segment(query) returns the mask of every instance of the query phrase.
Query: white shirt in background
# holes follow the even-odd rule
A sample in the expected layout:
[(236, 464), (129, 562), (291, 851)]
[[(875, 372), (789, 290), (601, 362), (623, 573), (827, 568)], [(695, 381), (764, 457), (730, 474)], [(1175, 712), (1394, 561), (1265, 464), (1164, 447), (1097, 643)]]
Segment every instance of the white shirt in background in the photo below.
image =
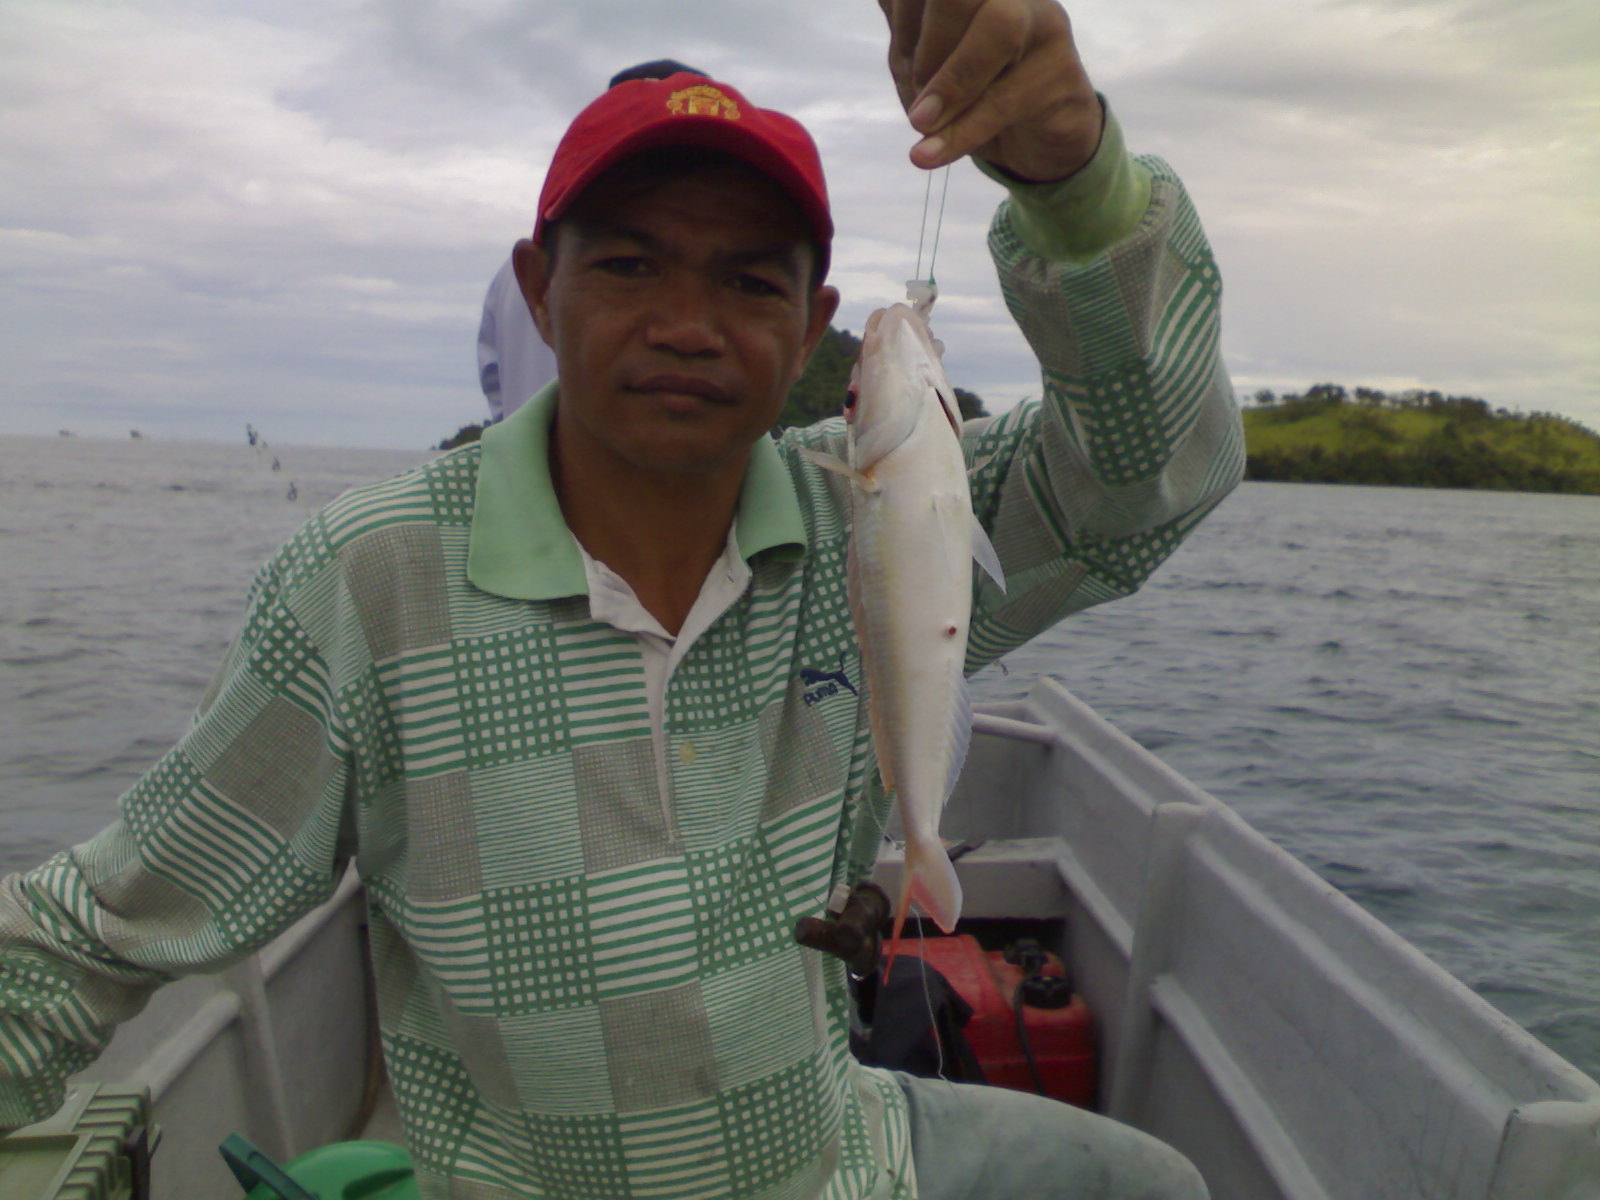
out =
[(488, 404), (491, 424), (503, 420), (557, 375), (556, 359), (535, 327), (508, 257), (493, 279), (486, 295), (478, 337), (478, 356), (480, 383)]

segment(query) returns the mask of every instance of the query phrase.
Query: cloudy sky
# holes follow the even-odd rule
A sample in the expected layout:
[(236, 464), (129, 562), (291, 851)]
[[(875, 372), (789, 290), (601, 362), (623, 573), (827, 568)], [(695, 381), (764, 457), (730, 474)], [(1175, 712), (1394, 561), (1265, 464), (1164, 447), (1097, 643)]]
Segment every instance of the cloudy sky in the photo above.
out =
[[(912, 141), (882, 66), (888, 38), (873, 0), (700, 0), (696, 3), (516, 0), (0, 0), (0, 432), (238, 439), (249, 421), (276, 443), (423, 447), (482, 415), (474, 343), (485, 285), (530, 221), (545, 162), (566, 123), (617, 67), (666, 54), (734, 81), (755, 102), (795, 113), (814, 131), (828, 168), (840, 231), (834, 278), (845, 294), (839, 323), (858, 331), (868, 311), (897, 298), (914, 269), (925, 178), (905, 160)], [(1510, 409), (1558, 411), (1600, 429), (1600, 4), (1580, 0), (1087, 0), (1070, 8), (1086, 64), (1119, 113), (1135, 150), (1167, 157), (1195, 195), (1227, 280), (1224, 345), (1238, 389), (1300, 389), (1316, 381), (1473, 394)], [(952, 171), (937, 268), (942, 294), (936, 317), (952, 378), (1002, 408), (1037, 389), (1032, 359), (1002, 310), (981, 237), (1000, 190), (964, 163)]]

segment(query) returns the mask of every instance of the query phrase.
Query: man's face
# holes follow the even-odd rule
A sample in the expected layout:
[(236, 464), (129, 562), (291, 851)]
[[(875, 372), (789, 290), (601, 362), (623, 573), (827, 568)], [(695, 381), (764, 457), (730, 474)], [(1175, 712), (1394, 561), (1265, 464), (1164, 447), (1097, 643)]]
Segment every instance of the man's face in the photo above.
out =
[(562, 220), (548, 254), (525, 242), (518, 247), (518, 275), (538, 328), (557, 356), (560, 384), (557, 436), (562, 462), (570, 468), (590, 464), (670, 474), (742, 471), (750, 446), (771, 427), (838, 303), (833, 288), (811, 288), (812, 251), (803, 218), (774, 183), (749, 168), (715, 164), (664, 182), (625, 172), (596, 181)]

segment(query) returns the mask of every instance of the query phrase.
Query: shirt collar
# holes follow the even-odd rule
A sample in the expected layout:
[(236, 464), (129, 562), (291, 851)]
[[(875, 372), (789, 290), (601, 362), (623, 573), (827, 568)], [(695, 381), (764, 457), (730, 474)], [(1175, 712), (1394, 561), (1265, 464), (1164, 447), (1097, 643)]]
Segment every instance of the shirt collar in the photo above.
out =
[[(588, 593), (586, 573), (578, 545), (565, 524), (549, 473), (550, 430), (557, 410), (558, 384), (553, 381), (504, 421), (492, 425), (483, 432), (467, 565), (468, 580), (481, 590), (512, 599), (545, 600)], [(806, 547), (805, 526), (791, 477), (773, 440), (763, 435), (751, 449), (735, 521), (735, 539), (746, 562), (766, 550), (785, 562), (803, 557)]]

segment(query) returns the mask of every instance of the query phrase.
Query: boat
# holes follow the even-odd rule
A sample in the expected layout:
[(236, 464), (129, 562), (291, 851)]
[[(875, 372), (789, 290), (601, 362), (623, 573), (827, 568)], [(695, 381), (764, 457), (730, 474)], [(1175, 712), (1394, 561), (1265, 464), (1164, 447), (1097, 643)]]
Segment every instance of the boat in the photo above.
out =
[[(965, 895), (963, 927), (977, 936), (1024, 925), (1064, 960), (1092, 1013), (1098, 1054), (1099, 1109), (1167, 1140), (1195, 1161), (1217, 1200), (1595, 1200), (1600, 1197), (1600, 1087), (1210, 796), (1123, 735), (1054, 680), (1041, 678), (1024, 699), (979, 708), (967, 765), (946, 810), (942, 833), (969, 848), (956, 863)], [(152, 1162), (152, 1195), (167, 1200), (218, 1200), (241, 1192), (216, 1148), (237, 1132), (278, 1162), (337, 1139), (401, 1137), (383, 1084), (359, 882), (352, 873), (328, 902), (254, 957), (221, 975), (174, 983), (118, 1033), (106, 1055), (72, 1082), (77, 1092), (121, 1082), (149, 1088), (163, 1141)], [(896, 895), (902, 855), (888, 844), (874, 879)]]

